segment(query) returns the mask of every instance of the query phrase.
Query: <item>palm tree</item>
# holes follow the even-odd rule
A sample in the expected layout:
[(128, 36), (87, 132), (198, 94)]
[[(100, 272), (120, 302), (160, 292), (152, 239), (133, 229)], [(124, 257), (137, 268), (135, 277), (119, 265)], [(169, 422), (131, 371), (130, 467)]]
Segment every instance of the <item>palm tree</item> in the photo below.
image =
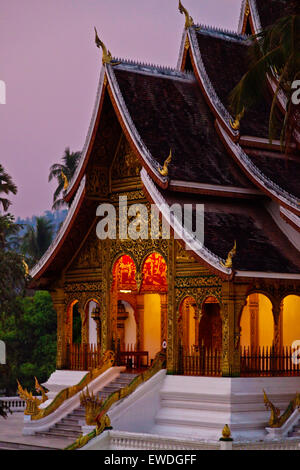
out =
[(52, 241), (53, 235), (53, 230), (52, 225), (47, 218), (43, 217), (37, 217), (35, 227), (29, 225), (23, 239), (21, 249), (24, 254), (27, 255), (30, 266), (34, 265), (41, 257), (47, 249)]
[(289, 7), (287, 16), (280, 18), (272, 25), (265, 30), (252, 37), (253, 42), (250, 48), (250, 68), (238, 84), (230, 94), (231, 107), (236, 116), (238, 115), (251, 107), (260, 100), (265, 99), (265, 94), (267, 82), (267, 74), (275, 74), (277, 85), (273, 98), (269, 118), (269, 138), (271, 142), (274, 137), (276, 128), (277, 128), (276, 107), (278, 93), (283, 90), (287, 98), (287, 108), (281, 132), (281, 142), (288, 151), (297, 123), (297, 110), (291, 99), (293, 91), (292, 84), (295, 80), (300, 79), (300, 6), (298, 1), (289, 0)]
[[(0, 163), (0, 193), (7, 195), (11, 193), (15, 195), (17, 192), (17, 188), (16, 186), (13, 182), (11, 176), (7, 173), (5, 171), (2, 165)], [(0, 202), (2, 205), (4, 211), (6, 212), (8, 208), (11, 203), (7, 198), (0, 197)]]
[(54, 178), (56, 178), (58, 182), (58, 185), (54, 193), (53, 198), (53, 204), (52, 208), (55, 210), (61, 208), (65, 203), (63, 197), (67, 188), (68, 183), (72, 178), (75, 172), (79, 162), (81, 156), (81, 152), (70, 152), (70, 148), (66, 148), (64, 154), (62, 158), (62, 164), (54, 164), (50, 167), (50, 171), (48, 180), (50, 181)]

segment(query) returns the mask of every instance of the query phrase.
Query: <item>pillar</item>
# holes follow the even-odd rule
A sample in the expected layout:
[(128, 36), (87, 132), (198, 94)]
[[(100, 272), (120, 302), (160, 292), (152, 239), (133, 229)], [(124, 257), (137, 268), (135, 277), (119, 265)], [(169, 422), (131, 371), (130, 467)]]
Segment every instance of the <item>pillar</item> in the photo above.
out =
[(282, 330), (281, 326), (282, 312), (282, 302), (279, 301), (281, 300), (273, 300), (272, 305), (272, 310), (274, 322), (274, 338), (273, 343), (276, 349), (279, 349), (282, 343)]
[(246, 302), (248, 285), (240, 284), (234, 285), (233, 281), (225, 281), (222, 285), (222, 303), (221, 307), (222, 325), (222, 363), (221, 368), (222, 372), (222, 376), (232, 377), (236, 377), (240, 376), (240, 334), (239, 321), (241, 312)]
[(259, 344), (259, 335), (258, 337), (259, 330), (258, 332), (259, 326), (258, 322), (259, 320), (259, 298), (257, 293), (249, 295), (249, 304), (250, 326), (250, 344), (251, 348), (257, 348)]
[(144, 349), (144, 294), (140, 294), (136, 296), (136, 314), (137, 336), (137, 350), (143, 351)]
[(64, 300), (64, 290), (61, 288), (51, 292), (54, 309), (56, 310), (57, 316), (57, 348), (56, 365), (57, 369), (64, 369), (68, 368), (67, 359), (67, 343), (66, 332), (67, 328), (66, 317), (66, 308)]
[(168, 294), (164, 293), (160, 295), (161, 315), (161, 344), (162, 346), (162, 342), (167, 340), (167, 314), (168, 310), (167, 295)]

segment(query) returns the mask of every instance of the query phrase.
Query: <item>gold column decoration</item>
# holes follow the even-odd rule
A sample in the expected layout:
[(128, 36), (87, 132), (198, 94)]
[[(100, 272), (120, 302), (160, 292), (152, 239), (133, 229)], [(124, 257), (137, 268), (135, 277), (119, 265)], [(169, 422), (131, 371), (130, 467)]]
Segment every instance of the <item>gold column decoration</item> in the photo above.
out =
[(62, 369), (67, 368), (67, 340), (66, 336), (67, 331), (66, 314), (64, 298), (64, 289), (60, 288), (51, 292), (50, 291), (53, 303), (53, 306), (57, 313), (57, 350), (56, 365), (57, 369)]
[(230, 281), (225, 281), (222, 285), (222, 301), (221, 306), (222, 328), (222, 376), (240, 376), (240, 354), (239, 331), (239, 321), (241, 312), (246, 302), (247, 292), (249, 287), (248, 284), (235, 284)]
[(81, 340), (82, 344), (88, 344), (89, 342), (89, 316), (87, 312), (85, 310), (83, 306), (80, 303), (78, 309), (80, 314), (81, 320)]
[(142, 351), (143, 349), (144, 351), (144, 296), (145, 295), (141, 294), (137, 296), (136, 310), (137, 316), (137, 349)]
[(250, 344), (251, 348), (257, 348), (259, 345), (259, 336), (258, 338), (259, 330), (259, 298), (257, 293), (249, 295), (249, 303), (250, 325)]
[(176, 373), (177, 364), (178, 358), (178, 350), (177, 319), (175, 303), (175, 277), (176, 273), (175, 262), (175, 240), (170, 238), (168, 245), (168, 266), (167, 270), (168, 288), (168, 295), (167, 330), (167, 368), (168, 372), (172, 374)]
[(101, 240), (101, 246), (102, 268), (103, 273), (101, 285), (101, 300), (100, 304), (101, 314), (101, 349), (102, 355), (106, 350), (111, 348), (111, 336), (109, 316), (110, 300), (110, 292), (111, 286), (109, 282), (110, 276), (110, 256), (111, 242), (108, 238), (107, 240)]
[(273, 343), (275, 347), (275, 348), (279, 348), (282, 343), (282, 330), (281, 326), (282, 318), (283, 303), (278, 299), (275, 300), (273, 300), (272, 305), (272, 310), (274, 322), (274, 334)]
[(167, 322), (168, 304), (168, 300), (167, 295), (165, 292), (164, 294), (160, 294), (161, 315), (161, 346), (164, 340), (165, 342), (167, 338)]

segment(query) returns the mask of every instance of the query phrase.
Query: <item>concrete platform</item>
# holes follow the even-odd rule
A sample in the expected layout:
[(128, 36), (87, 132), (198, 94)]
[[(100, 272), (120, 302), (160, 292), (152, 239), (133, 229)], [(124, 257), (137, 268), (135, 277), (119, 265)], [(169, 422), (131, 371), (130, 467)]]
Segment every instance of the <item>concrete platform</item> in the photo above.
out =
[(300, 377), (223, 378), (201, 377), (166, 376), (160, 391), (160, 408), (155, 417), (155, 423), (150, 433), (174, 436), (195, 437), (210, 441), (216, 441), (220, 436), (225, 423), (229, 425), (234, 439), (242, 441), (265, 439), (267, 435), (266, 428), (271, 413), (265, 409), (263, 391), (264, 389), (271, 401), (283, 412), (300, 387)]
[(24, 422), (23, 423), (24, 415), (22, 412), (15, 412), (6, 419), (0, 418), (0, 449), (38, 450), (59, 450), (64, 448), (74, 441), (74, 439), (59, 438), (34, 436), (35, 435), (25, 436), (22, 433)]

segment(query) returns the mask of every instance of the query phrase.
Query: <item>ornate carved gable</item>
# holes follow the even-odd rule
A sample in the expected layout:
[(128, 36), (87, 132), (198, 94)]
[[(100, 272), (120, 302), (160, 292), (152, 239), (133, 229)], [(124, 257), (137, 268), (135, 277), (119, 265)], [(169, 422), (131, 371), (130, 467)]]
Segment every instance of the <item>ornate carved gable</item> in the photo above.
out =
[(86, 192), (87, 196), (92, 197), (100, 197), (107, 196), (109, 190), (108, 169), (104, 167), (96, 166), (89, 166), (86, 176)]
[(130, 147), (124, 135), (123, 135), (118, 149), (117, 154), (114, 160), (111, 171), (111, 176), (112, 180), (117, 180), (124, 179), (130, 177), (138, 177), (140, 173), (141, 169), (141, 165), (138, 160), (134, 153)]
[(196, 261), (195, 259), (189, 251), (185, 250), (185, 249), (180, 242), (177, 241), (176, 244), (176, 258), (177, 262), (185, 262), (196, 263)]
[(81, 249), (73, 262), (70, 269), (91, 268), (99, 268), (101, 264), (101, 243), (97, 236), (94, 226), (89, 235)]

